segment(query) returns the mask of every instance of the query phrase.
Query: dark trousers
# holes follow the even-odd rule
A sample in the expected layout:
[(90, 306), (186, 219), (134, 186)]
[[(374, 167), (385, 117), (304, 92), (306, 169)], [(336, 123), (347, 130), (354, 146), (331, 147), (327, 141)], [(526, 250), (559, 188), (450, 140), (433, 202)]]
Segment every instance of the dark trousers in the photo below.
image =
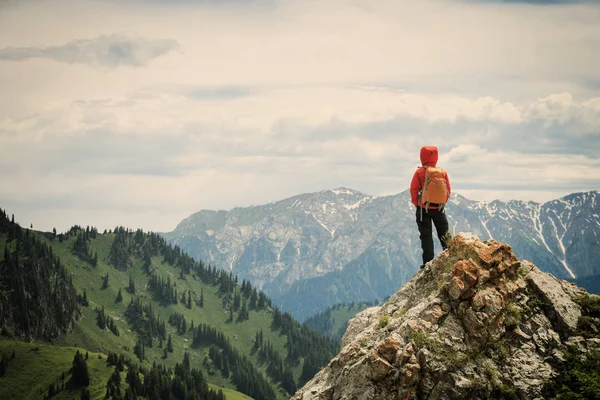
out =
[(423, 254), (423, 265), (434, 258), (434, 248), (432, 230), (432, 221), (436, 229), (439, 240), (443, 249), (447, 248), (450, 237), (449, 232), (449, 224), (445, 212), (435, 209), (422, 209), (417, 206), (416, 215), (416, 221), (418, 226)]

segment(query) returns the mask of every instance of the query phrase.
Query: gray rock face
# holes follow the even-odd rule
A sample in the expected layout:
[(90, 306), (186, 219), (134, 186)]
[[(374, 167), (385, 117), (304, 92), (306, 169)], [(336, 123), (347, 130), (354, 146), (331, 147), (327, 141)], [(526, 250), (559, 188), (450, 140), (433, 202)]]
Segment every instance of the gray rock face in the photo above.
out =
[(518, 261), (510, 246), (491, 240), (484, 242), (473, 236), (460, 234), (453, 239), (450, 249), (443, 252), (392, 296), (383, 306), (365, 310), (352, 320), (344, 337), (340, 353), (310, 381), (293, 396), (292, 400), (409, 399), (489, 399), (510, 393), (510, 398), (541, 399), (543, 386), (556, 376), (567, 349), (581, 351), (596, 345), (600, 340), (576, 336), (577, 319), (582, 312), (575, 300), (578, 296), (586, 294), (584, 290), (541, 271), (531, 263)]
[[(170, 242), (178, 245), (194, 258), (231, 271), (243, 279), (248, 279), (270, 296), (273, 302), (302, 320), (333, 304), (383, 299), (391, 294), (414, 274), (421, 262), (421, 253), (413, 206), (410, 202), (408, 191), (392, 196), (374, 197), (349, 189), (341, 188), (309, 194), (304, 194), (266, 205), (222, 211), (201, 211), (183, 220), (173, 232), (164, 235)], [(541, 205), (533, 202), (509, 201), (475, 202), (455, 194), (446, 208), (452, 230), (470, 232), (484, 239), (494, 238), (510, 245), (519, 258), (530, 260), (560, 278), (600, 274), (600, 265), (595, 260), (600, 259), (600, 209), (599, 192), (577, 193)]]
[(550, 304), (554, 306), (545, 311), (552, 317), (557, 327), (557, 331), (563, 334), (563, 336), (568, 335), (568, 332), (573, 331), (577, 328), (577, 323), (578, 319), (581, 315), (581, 310), (571, 299), (574, 295), (579, 294), (576, 286), (567, 282), (558, 280), (553, 276), (542, 272), (535, 267), (527, 276), (527, 282), (542, 300), (544, 304)]
[(350, 320), (348, 326), (344, 335), (342, 339), (342, 347), (348, 344), (348, 341), (353, 339), (366, 328), (374, 323), (374, 322), (378, 317), (378, 313), (381, 307), (371, 307), (357, 314), (356, 317)]

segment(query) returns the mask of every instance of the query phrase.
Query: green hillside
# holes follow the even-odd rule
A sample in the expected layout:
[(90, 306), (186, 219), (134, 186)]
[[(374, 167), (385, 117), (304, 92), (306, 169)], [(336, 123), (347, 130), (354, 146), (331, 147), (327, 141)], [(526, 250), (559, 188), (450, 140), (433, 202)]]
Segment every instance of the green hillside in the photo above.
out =
[[(15, 354), (15, 358), (9, 360), (5, 375), (0, 378), (0, 399), (39, 399), (48, 394), (48, 387), (52, 384), (67, 384), (71, 375), (69, 371), (72, 366), (74, 356), (77, 350), (85, 354), (87, 351), (81, 348), (53, 346), (41, 343), (28, 343), (7, 339), (0, 339), (0, 354)], [(113, 368), (106, 363), (106, 356), (99, 353), (89, 352), (89, 357), (87, 361), (90, 377), (90, 383), (88, 388), (93, 398), (103, 398), (106, 391), (106, 383), (113, 372)], [(68, 389), (53, 397), (57, 399), (79, 399), (81, 390), (77, 389)], [(65, 379), (61, 379), (64, 373)]]
[(360, 312), (367, 308), (377, 305), (377, 301), (365, 302), (346, 304), (341, 303), (330, 307), (306, 320), (305, 324), (311, 328), (331, 338), (340, 343), (348, 325), (348, 321), (356, 316)]
[[(133, 231), (118, 227), (112, 231), (100, 233), (93, 228), (74, 227), (64, 234), (33, 232), (22, 228), (20, 234), (4, 212), (0, 212), (0, 246), (6, 250), (0, 262), (0, 273), (10, 268), (24, 273), (17, 281), (0, 278), (0, 293), (12, 293), (0, 305), (2, 332), (6, 335), (29, 340), (50, 341), (61, 349), (77, 347), (93, 353), (122, 355), (125, 359), (141, 368), (140, 373), (150, 370), (155, 363), (175, 370), (186, 356), (192, 369), (197, 368), (212, 388), (223, 388), (227, 398), (287, 398), (333, 356), (337, 349), (335, 343), (293, 320), (290, 315), (272, 307), (269, 299), (248, 282), (240, 282), (229, 273), (193, 260), (176, 247), (169, 246), (158, 234)], [(40, 306), (33, 303), (34, 294), (46, 287), (50, 279), (54, 288), (41, 303), (53, 303), (60, 311), (46, 307), (51, 315), (60, 314), (58, 320), (65, 321), (59, 330), (38, 327), (31, 313)], [(33, 260), (40, 251), (23, 254), (22, 240), (26, 237), (43, 250), (46, 258), (52, 258), (45, 270), (64, 270), (63, 275), (29, 281), (27, 269), (40, 263)], [(15, 386), (27, 384), (7, 373), (0, 381)], [(98, 379), (106, 381), (113, 371), (109, 368), (108, 378), (90, 368), (93, 383)], [(72, 306), (67, 314), (60, 305), (66, 303)], [(121, 393), (125, 392), (127, 384), (121, 383)]]

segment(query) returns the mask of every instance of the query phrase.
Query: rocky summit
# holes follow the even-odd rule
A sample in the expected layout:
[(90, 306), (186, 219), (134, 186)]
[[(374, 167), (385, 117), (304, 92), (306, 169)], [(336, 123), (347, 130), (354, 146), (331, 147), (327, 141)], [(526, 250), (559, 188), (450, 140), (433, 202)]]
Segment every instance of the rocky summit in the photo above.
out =
[(588, 294), (585, 290), (542, 271), (530, 262), (517, 260), (510, 246), (494, 240), (483, 241), (469, 234), (458, 234), (452, 241), (450, 248), (429, 263), (387, 301), (383, 306), (366, 309), (351, 320), (343, 338), (341, 352), (310, 381), (293, 396), (293, 400), (392, 399), (479, 399), (496, 398), (539, 399), (554, 395), (571, 356), (593, 352), (600, 345), (597, 307), (590, 317), (588, 304), (598, 307), (600, 297)]

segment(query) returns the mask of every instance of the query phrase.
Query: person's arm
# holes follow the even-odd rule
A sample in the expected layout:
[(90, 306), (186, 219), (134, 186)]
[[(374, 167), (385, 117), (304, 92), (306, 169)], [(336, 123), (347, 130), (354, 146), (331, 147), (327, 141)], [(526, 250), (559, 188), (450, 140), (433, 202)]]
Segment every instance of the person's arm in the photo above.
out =
[(451, 193), (451, 186), (449, 178), (447, 172), (445, 172), (445, 178), (447, 185), (447, 190), (448, 194), (447, 195), (447, 202), (450, 197)]
[(415, 207), (418, 207), (418, 194), (421, 189), (421, 183), (419, 177), (419, 173), (420, 169), (418, 169), (414, 174), (410, 186), (411, 200)]

